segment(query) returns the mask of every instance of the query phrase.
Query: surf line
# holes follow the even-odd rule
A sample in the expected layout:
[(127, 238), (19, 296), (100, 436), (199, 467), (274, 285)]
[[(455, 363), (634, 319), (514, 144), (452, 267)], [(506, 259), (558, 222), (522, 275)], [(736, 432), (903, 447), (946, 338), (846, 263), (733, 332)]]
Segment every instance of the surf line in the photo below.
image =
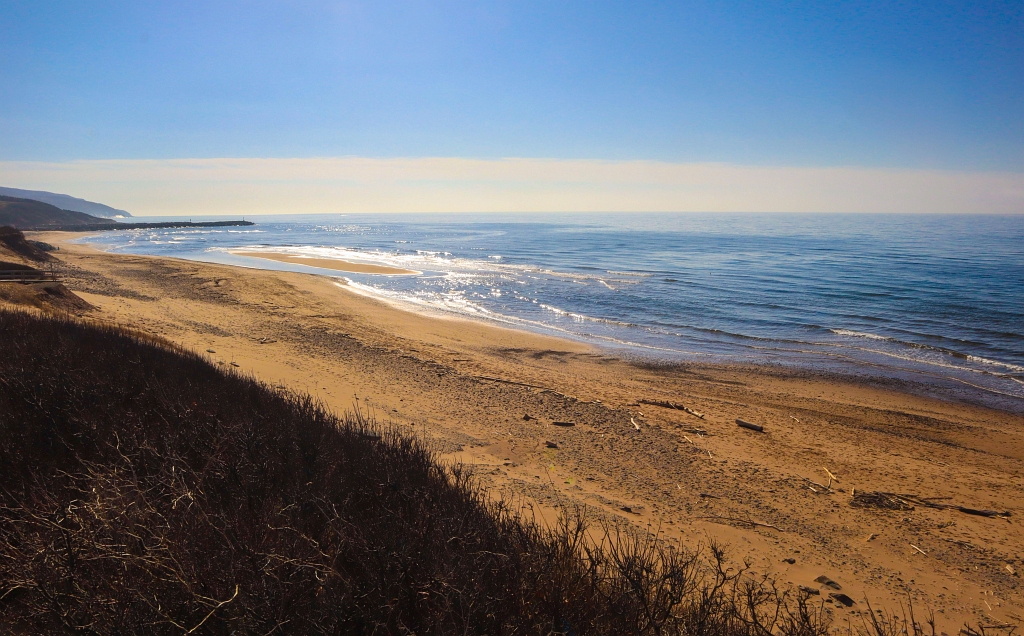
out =
[(263, 259), (320, 268), (353, 273), (384, 275), (421, 275), (420, 271), (366, 263), (360, 263), (330, 258), (301, 256), (275, 252), (231, 250), (232, 255)]

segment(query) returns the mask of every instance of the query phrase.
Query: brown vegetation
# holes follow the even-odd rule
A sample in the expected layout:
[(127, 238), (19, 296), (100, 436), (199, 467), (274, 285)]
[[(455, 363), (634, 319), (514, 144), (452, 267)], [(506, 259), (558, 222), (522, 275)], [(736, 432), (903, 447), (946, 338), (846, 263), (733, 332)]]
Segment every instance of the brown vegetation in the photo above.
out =
[(31, 308), (49, 312), (65, 312), (77, 314), (91, 310), (92, 306), (69, 290), (63, 284), (56, 282), (22, 283), (6, 283), (0, 282), (0, 302), (18, 306)]
[(828, 630), (819, 608), (729, 566), (717, 547), (697, 554), (672, 550), (646, 535), (618, 534), (596, 547), (580, 514), (569, 515), (553, 530), (529, 522), (503, 503), (487, 500), (458, 467), (441, 467), (420, 444), (357, 415), (334, 417), (308, 398), (271, 390), (254, 380), (219, 370), (198, 355), (176, 350), (119, 329), (0, 311), (0, 541), (0, 629), (26, 633), (184, 633), (771, 634), (820, 634)]

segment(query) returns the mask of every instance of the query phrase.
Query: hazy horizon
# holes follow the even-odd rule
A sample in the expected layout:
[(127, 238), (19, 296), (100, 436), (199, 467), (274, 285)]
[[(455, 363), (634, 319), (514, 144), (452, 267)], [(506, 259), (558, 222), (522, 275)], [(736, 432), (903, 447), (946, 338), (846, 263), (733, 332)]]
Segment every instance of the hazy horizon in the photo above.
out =
[(457, 158), (373, 159), (348, 157), (303, 159), (201, 159), (49, 163), (35, 162), (0, 162), (1, 185), (62, 192), (124, 209), (137, 216), (441, 212), (658, 212), (983, 213), (1010, 214), (1024, 212), (1024, 174), (856, 168), (801, 168), (704, 163), (628, 162), (535, 159), (482, 160)]

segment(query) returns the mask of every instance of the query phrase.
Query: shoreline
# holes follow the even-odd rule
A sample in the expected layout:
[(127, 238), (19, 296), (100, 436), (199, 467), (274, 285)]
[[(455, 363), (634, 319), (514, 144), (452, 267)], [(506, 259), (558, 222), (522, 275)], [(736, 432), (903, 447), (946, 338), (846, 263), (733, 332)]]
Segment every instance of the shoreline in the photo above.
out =
[[(946, 497), (960, 505), (1021, 514), (1018, 476), (1024, 473), (1024, 419), (1012, 413), (901, 392), (898, 382), (876, 383), (767, 365), (646, 364), (617, 357), (588, 344), (458, 317), (435, 317), (404, 311), (383, 300), (362, 296), (324, 276), (103, 252), (54, 234), (32, 237), (60, 244), (66, 285), (97, 308), (91, 318), (128, 325), (208, 355), (212, 362), (235, 367), (272, 385), (311, 394), (337, 412), (354, 407), (373, 412), (402, 431), (428, 441), (444, 459), (464, 462), (491, 493), (533, 503), (536, 514), (550, 519), (559, 503), (586, 505), (598, 519), (661, 531), (663, 538), (689, 547), (713, 537), (728, 545), (733, 560), (749, 559), (758, 575), (772, 573), (784, 583), (820, 587), (813, 579), (826, 574), (857, 602), (852, 608), (829, 608), (837, 619), (860, 617), (867, 596), (874, 607), (898, 607), (910, 592), (916, 604), (944, 610), (935, 617), (948, 630), (986, 615), (1009, 622), (1024, 612), (1017, 571), (1024, 570), (1024, 535), (1005, 520), (923, 508), (901, 512), (851, 506), (852, 490), (914, 493), (923, 497)], [(751, 433), (735, 426), (738, 418), (764, 425), (766, 434)], [(826, 481), (823, 465), (841, 481), (827, 492), (814, 492)], [(650, 402), (677, 402), (703, 417)], [(925, 557), (906, 547), (912, 543), (929, 554)]]
[(335, 259), (320, 257), (297, 256), (284, 253), (268, 251), (264, 252), (258, 251), (230, 250), (227, 252), (233, 255), (274, 261), (345, 272), (395, 276), (393, 275), (413, 275), (422, 273), (417, 271), (387, 266), (353, 262), (340, 259)]
[[(658, 363), (755, 368), (766, 366), (780, 366), (795, 374), (829, 375), (853, 383), (866, 382), (874, 386), (893, 386), (899, 391), (1024, 415), (1024, 396), (1019, 394), (1011, 376), (969, 366), (960, 367), (908, 358), (898, 352), (881, 350), (856, 343), (832, 343), (811, 337), (806, 341), (783, 341), (794, 345), (765, 352), (752, 346), (746, 349), (740, 344), (732, 343), (738, 350), (723, 350), (717, 341), (699, 342), (689, 350), (646, 342), (635, 334), (608, 334), (575, 330), (570, 326), (509, 313), (494, 313), (483, 307), (446, 305), (446, 301), (425, 302), (404, 293), (345, 278), (349, 290), (384, 302), (397, 309), (441, 318), (454, 317), (587, 344), (618, 358), (641, 364)], [(344, 272), (382, 276), (414, 275), (422, 272), (390, 265), (380, 265), (330, 257), (296, 255), (285, 252), (254, 251), (243, 248), (229, 248), (226, 254), (322, 270), (308, 273), (331, 276), (328, 272)], [(278, 269), (267, 265), (228, 259), (201, 260), (190, 257), (157, 256), (161, 258), (177, 258), (202, 263), (215, 263), (258, 269)], [(947, 354), (994, 365), (1011, 366), (1003, 363), (940, 349)], [(834, 333), (865, 335), (842, 329), (828, 329)], [(889, 338), (867, 334), (871, 338), (885, 340)], [(947, 367), (950, 371), (928, 366)], [(747, 337), (733, 334), (736, 339)]]
[[(619, 348), (561, 334), (557, 328), (544, 325), (531, 329), (503, 316), (504, 320), (487, 316), (469, 315), (429, 305), (420, 305), (405, 299), (392, 298), (382, 294), (363, 290), (365, 286), (352, 284), (347, 279), (329, 278), (330, 282), (345, 292), (387, 307), (393, 311), (428, 320), (460, 322), (478, 326), (486, 330), (509, 331), (522, 337), (556, 341), (561, 348), (576, 349), (614, 359), (623, 364), (670, 373), (689, 372), (694, 370), (731, 373), (763, 375), (781, 379), (798, 380), (827, 380), (855, 386), (926, 398), (955, 405), (975, 407), (1009, 415), (1021, 415), (1013, 410), (1002, 409), (970, 400), (935, 396), (922, 392), (927, 386), (923, 382), (881, 375), (860, 374), (792, 365), (781, 362), (713, 362), (669, 359), (623, 354), (630, 351), (626, 344)], [(337, 268), (318, 265), (308, 266), (345, 272), (374, 273), (345, 268), (349, 266), (361, 267), (365, 264), (335, 259), (296, 256), (287, 260), (276, 258), (287, 254), (228, 251), (232, 254), (259, 258), (292, 264), (307, 265), (306, 261), (327, 261), (340, 264)], [(293, 274), (323, 278), (323, 275), (212, 262), (174, 257), (132, 254), (134, 258), (177, 261), (214, 267), (239, 268), (252, 272), (265, 272), (269, 274)], [(101, 254), (119, 254), (101, 249), (98, 244), (78, 242), (69, 245), (81, 246)], [(44, 238), (50, 238), (54, 244), (66, 245), (73, 237), (54, 239), (46, 236), (50, 231), (32, 231)], [(368, 268), (399, 269), (386, 266), (364, 265)], [(907, 384), (917, 385), (917, 391), (907, 389)], [(399, 270), (403, 273), (418, 273), (411, 270)], [(861, 362), (866, 369), (872, 366)], [(953, 377), (949, 382), (960, 382)], [(974, 387), (987, 392), (984, 387)]]

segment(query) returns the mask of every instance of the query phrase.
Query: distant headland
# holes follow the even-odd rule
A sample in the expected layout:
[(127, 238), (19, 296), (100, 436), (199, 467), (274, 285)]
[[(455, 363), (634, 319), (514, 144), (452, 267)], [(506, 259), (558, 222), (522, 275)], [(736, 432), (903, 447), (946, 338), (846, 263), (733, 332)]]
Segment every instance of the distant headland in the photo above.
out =
[(123, 223), (77, 211), (62, 209), (48, 203), (30, 199), (0, 195), (0, 226), (10, 226), (20, 230), (79, 231), (123, 230), (186, 227), (252, 226), (253, 222), (241, 220), (202, 222), (183, 221)]
[(81, 225), (59, 226), (48, 226), (36, 228), (25, 228), (30, 229), (56, 231), (90, 231), (148, 229), (164, 228), (215, 227), (246, 226), (254, 225), (252, 221), (238, 220), (229, 220), (227, 221), (201, 222), (182, 221), (162, 222), (118, 223), (102, 223)]
[(94, 202), (64, 194), (43, 191), (29, 190), (0, 186), (0, 196), (12, 197), (37, 201), (49, 204), (63, 210), (82, 213), (101, 218), (127, 218), (132, 216), (129, 212), (100, 203)]

